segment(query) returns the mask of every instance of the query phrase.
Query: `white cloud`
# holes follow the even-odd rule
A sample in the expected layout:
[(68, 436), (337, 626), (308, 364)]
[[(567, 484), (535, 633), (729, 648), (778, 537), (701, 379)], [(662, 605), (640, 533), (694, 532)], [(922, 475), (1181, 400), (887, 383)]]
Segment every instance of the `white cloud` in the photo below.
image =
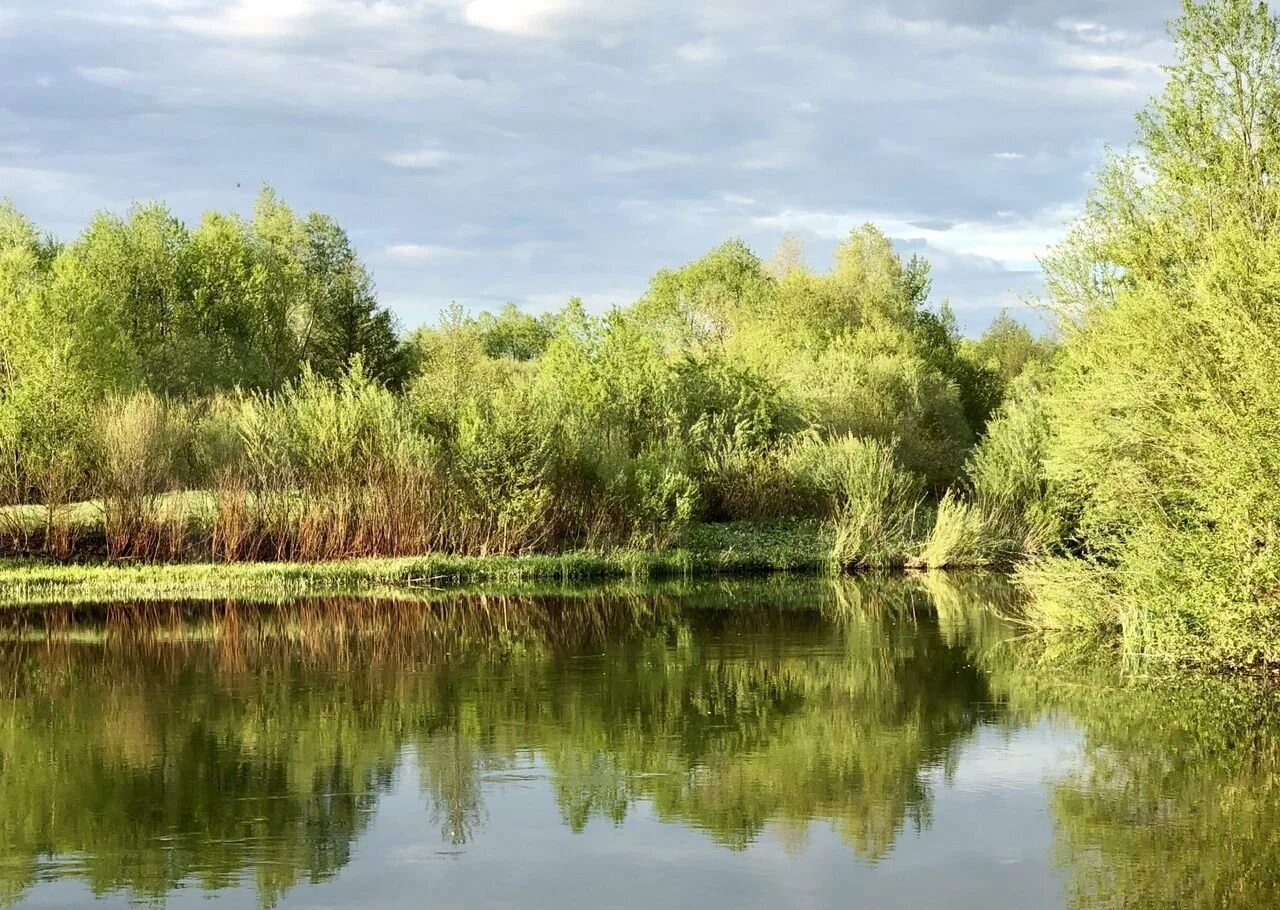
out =
[(894, 39), (905, 39), (915, 44), (936, 49), (954, 49), (971, 47), (992, 42), (997, 38), (1008, 34), (1008, 28), (996, 26), (980, 28), (965, 24), (933, 18), (907, 18), (894, 15), (883, 8), (877, 8), (863, 16), (861, 21), (864, 28), (870, 33)]
[(389, 261), (401, 263), (421, 263), (453, 258), (467, 255), (467, 251), (458, 248), (441, 245), (410, 243), (393, 244), (383, 250), (380, 258)]
[(716, 42), (709, 40), (702, 40), (683, 44), (676, 48), (676, 55), (688, 62), (702, 64), (718, 63), (723, 60), (725, 55), (723, 50)]
[(577, 4), (574, 0), (470, 0), (464, 8), (463, 14), (466, 21), (477, 27), (508, 34), (530, 37), (540, 37), (552, 34), (558, 21), (574, 10)]
[[(188, 220), (207, 207), (244, 207), (259, 179), (279, 184), (294, 205), (334, 213), (378, 266), (381, 293), (405, 313), (425, 312), (434, 300), (501, 301), (642, 286), (655, 269), (691, 260), (727, 236), (741, 236), (765, 251), (778, 235), (754, 215), (824, 232), (811, 240), (815, 255), (868, 216), (937, 263), (937, 295), (987, 306), (1059, 229), (1038, 211), (1083, 197), (1103, 144), (1122, 145), (1132, 138), (1132, 115), (1160, 81), (1154, 65), (1172, 55), (1158, 36), (1169, 1), (909, 0), (842, 5), (828, 0), (799, 0), (782, 16), (765, 0), (727, 0), (706, 4), (579, 0), (77, 0), (59, 4), (0, 0), (26, 51), (5, 55), (13, 39), (0, 40), (0, 76), (14, 100), (0, 105), (0, 145), (21, 140), (34, 151), (0, 151), (0, 165), (33, 163), (84, 177), (73, 189), (116, 197), (163, 196)], [(99, 204), (48, 181), (10, 175), (4, 182), (37, 219), (70, 237)], [(923, 127), (904, 135), (897, 112), (916, 110)], [(84, 130), (84, 95), (100, 108), (92, 130)], [(37, 89), (35, 79), (47, 73), (57, 82)]]
[(316, 13), (316, 5), (306, 0), (239, 0), (221, 9), (202, 15), (174, 15), (169, 22), (177, 28), (195, 33), (221, 37), (254, 38), (280, 37), (292, 33)]
[(737, 168), (744, 171), (781, 171), (787, 169), (791, 163), (790, 159), (782, 154), (777, 155), (768, 155), (743, 159), (736, 164)]
[(592, 157), (596, 167), (605, 172), (616, 174), (627, 174), (651, 171), (677, 169), (689, 166), (699, 161), (698, 156), (659, 149), (637, 149), (618, 155), (598, 155)]
[(1163, 37), (1152, 37), (1109, 28), (1097, 23), (1064, 20), (1057, 23), (1058, 33), (1045, 36), (1049, 58), (1059, 66), (1079, 74), (1082, 79), (1099, 85), (1103, 79), (1111, 82), (1113, 88), (1129, 88), (1134, 95), (1143, 96), (1156, 92), (1165, 79), (1164, 66), (1172, 56), (1171, 43)]
[(397, 153), (387, 156), (386, 161), (397, 167), (411, 169), (429, 169), (438, 168), (454, 160), (454, 155), (441, 149), (435, 148), (425, 148), (420, 150)]
[(1143, 77), (1159, 77), (1163, 73), (1161, 62), (1154, 59), (1146, 59), (1138, 55), (1113, 54), (1092, 52), (1073, 49), (1064, 49), (1058, 56), (1058, 63), (1069, 68), (1094, 73), (1121, 72)]
[[(207, 108), (261, 108), (284, 111), (363, 112), (374, 106), (474, 94), (487, 86), (477, 78), (463, 78), (452, 72), (425, 72), (416, 68), (252, 49), (230, 45), (218, 45), (192, 50), (184, 59), (182, 68), (158, 67), (145, 71), (106, 66), (81, 68), (77, 72), (85, 79), (118, 88), (125, 88), (172, 106)], [(398, 108), (410, 116), (407, 106), (391, 107), (385, 116), (392, 117)]]
[[(304, 32), (311, 24), (322, 21), (341, 24), (347, 27), (373, 27), (401, 21), (414, 13), (413, 8), (391, 0), (250, 0), (237, 0), (232, 3), (219, 5), (197, 12), (179, 10), (167, 17), (167, 23), (177, 29), (196, 34), (224, 38), (251, 39), (268, 39), (288, 37)], [(162, 0), (160, 6), (168, 8), (172, 5)]]
[(1103, 24), (1090, 21), (1067, 19), (1061, 19), (1056, 24), (1058, 29), (1067, 33), (1079, 41), (1086, 43), (1100, 45), (1108, 45), (1125, 44), (1134, 41), (1134, 36), (1128, 31), (1110, 28)]
[(121, 87), (137, 82), (138, 74), (129, 69), (118, 67), (102, 66), (104, 67), (76, 67), (76, 73), (88, 81), (111, 87)]
[(1069, 225), (1079, 214), (1078, 206), (1056, 206), (1027, 216), (990, 220), (972, 220), (959, 222), (945, 227), (938, 226), (925, 216), (907, 216), (885, 213), (789, 210), (753, 219), (755, 226), (785, 231), (805, 231), (823, 237), (842, 238), (854, 227), (870, 221), (892, 238), (907, 241), (920, 241), (944, 252), (993, 260), (1009, 270), (1037, 269), (1039, 258), (1064, 236)]
[[(34, 218), (41, 226), (62, 235), (71, 235), (81, 229), (85, 215), (94, 211), (120, 208), (121, 199), (106, 195), (101, 181), (74, 168), (7, 166), (0, 164), (0, 185), (24, 213)], [(24, 156), (33, 157), (36, 149), (18, 149)]]

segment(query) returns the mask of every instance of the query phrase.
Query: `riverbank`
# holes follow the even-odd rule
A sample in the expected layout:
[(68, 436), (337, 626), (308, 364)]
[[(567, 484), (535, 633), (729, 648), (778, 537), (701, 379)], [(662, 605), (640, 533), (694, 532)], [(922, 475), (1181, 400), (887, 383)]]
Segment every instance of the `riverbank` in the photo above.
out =
[(708, 525), (695, 528), (681, 548), (654, 551), (623, 548), (601, 551), (575, 551), (558, 554), (471, 556), (434, 555), (392, 558), (366, 558), (325, 562), (129, 564), (85, 563), (62, 564), (38, 559), (0, 560), (0, 607), (12, 608), (53, 602), (136, 601), (236, 598), (269, 599), (324, 594), (355, 594), (381, 590), (449, 588), (472, 584), (505, 584), (542, 581), (565, 581), (821, 572), (830, 567), (831, 531), (813, 522), (791, 522), (777, 525)]

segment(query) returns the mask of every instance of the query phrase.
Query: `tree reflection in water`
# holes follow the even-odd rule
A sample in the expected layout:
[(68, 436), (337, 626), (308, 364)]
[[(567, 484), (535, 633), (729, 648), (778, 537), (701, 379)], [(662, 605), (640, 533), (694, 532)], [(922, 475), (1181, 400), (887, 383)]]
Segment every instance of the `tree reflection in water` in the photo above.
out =
[(427, 813), (445, 845), (463, 849), (486, 829), (485, 795), (498, 773), (534, 759), (546, 772), (564, 824), (580, 832), (592, 818), (621, 824), (639, 801), (663, 820), (699, 829), (727, 848), (744, 849), (768, 829), (799, 850), (812, 823), (828, 824), (868, 863), (888, 856), (903, 833), (930, 825), (935, 782), (953, 772), (963, 747), (984, 724), (1014, 729), (1056, 712), (1084, 731), (1083, 761), (1050, 797), (1077, 907), (1264, 907), (1277, 882), (1274, 708), (1266, 692), (1238, 684), (1125, 683), (1095, 666), (1064, 673), (996, 614), (1013, 596), (998, 577), (950, 577), (620, 587), (515, 595), (442, 595), (426, 599), (84, 609), (15, 624), (6, 636), (0, 678), (9, 695), (0, 709), (0, 894), (14, 902), (44, 877), (75, 875), (95, 890), (158, 900), (184, 883), (217, 890), (252, 878), (265, 905), (303, 881), (322, 882), (343, 868), (397, 774), (416, 767)]

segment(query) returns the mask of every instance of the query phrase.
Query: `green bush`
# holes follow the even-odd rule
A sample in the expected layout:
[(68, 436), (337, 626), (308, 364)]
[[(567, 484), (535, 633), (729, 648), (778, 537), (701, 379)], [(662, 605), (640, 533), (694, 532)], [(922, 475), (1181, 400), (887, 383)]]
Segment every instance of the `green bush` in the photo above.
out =
[(921, 479), (898, 466), (892, 449), (880, 441), (845, 437), (828, 444), (822, 451), (827, 455), (818, 465), (816, 473), (821, 483), (832, 487), (835, 498), (833, 562), (841, 568), (859, 569), (905, 565), (916, 538), (922, 503)]
[(1000, 541), (995, 540), (980, 508), (961, 499), (952, 492), (948, 492), (938, 504), (929, 536), (924, 540), (914, 561), (923, 567), (940, 569), (985, 566), (1000, 560), (1004, 555)]
[(1238, 0), (1187, 4), (1173, 30), (1178, 55), (1165, 92), (1141, 115), (1137, 153), (1111, 161), (1081, 223), (1048, 264), (1049, 283), (1067, 328), (1046, 401), (1045, 477), (1068, 517), (1078, 563), (1035, 573), (1031, 618), (1047, 627), (1106, 626), (1121, 633), (1129, 648), (1170, 659), (1233, 664), (1280, 660), (1280, 492), (1280, 390), (1274, 369), (1280, 358), (1280, 318), (1275, 277), (1280, 271), (1280, 187), (1269, 177), (1280, 164), (1280, 59), (1277, 22), (1265, 5)]
[[(638, 303), (593, 316), (575, 299), (560, 312), (534, 318), (509, 305), (496, 314), (469, 315), (455, 305), (400, 344), (345, 233), (325, 215), (299, 217), (265, 189), (251, 218), (213, 212), (189, 228), (158, 204), (98, 217), (66, 247), (45, 241), (10, 206), (0, 210), (0, 506), (36, 502), (48, 509), (43, 539), (52, 542), (82, 500), (100, 501), (108, 555), (123, 558), (301, 559), (430, 552), (505, 553), (624, 544), (659, 547), (681, 544), (694, 523), (735, 519), (841, 521), (851, 564), (902, 560), (924, 490), (935, 496), (955, 479), (987, 409), (981, 368), (965, 358), (951, 314), (928, 309), (928, 264), (901, 260), (886, 235), (867, 225), (849, 232), (828, 271), (810, 271), (796, 255), (785, 268), (770, 268), (737, 240), (684, 267), (659, 273)], [(6, 510), (2, 521), (30, 528), (30, 512)], [(8, 534), (11, 548), (28, 549), (35, 537)]]

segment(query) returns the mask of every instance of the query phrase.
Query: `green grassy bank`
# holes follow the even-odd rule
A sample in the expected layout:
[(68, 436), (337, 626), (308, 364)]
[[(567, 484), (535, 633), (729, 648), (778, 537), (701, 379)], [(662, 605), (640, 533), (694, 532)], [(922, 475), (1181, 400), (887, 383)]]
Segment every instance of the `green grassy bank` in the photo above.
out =
[(426, 589), (481, 584), (758, 574), (781, 572), (815, 573), (830, 566), (831, 532), (816, 523), (791, 523), (775, 526), (711, 525), (694, 528), (681, 548), (651, 551), (625, 548), (518, 556), (437, 556), (373, 558), (316, 562), (186, 563), (173, 564), (59, 563), (36, 559), (0, 560), (0, 606), (17, 607), (56, 602), (129, 601), (235, 598), (267, 599), (323, 594), (348, 594), (390, 589)]

